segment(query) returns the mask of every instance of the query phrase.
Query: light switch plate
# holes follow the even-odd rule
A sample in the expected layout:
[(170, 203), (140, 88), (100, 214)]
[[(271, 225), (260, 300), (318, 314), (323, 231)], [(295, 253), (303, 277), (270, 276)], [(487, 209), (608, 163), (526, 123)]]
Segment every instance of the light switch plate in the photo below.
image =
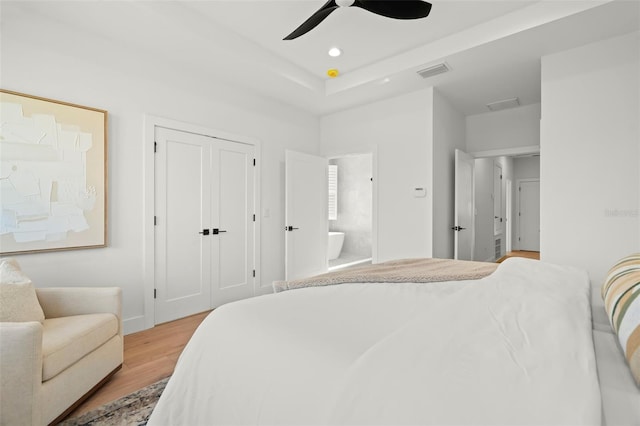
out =
[(414, 188), (414, 197), (417, 198), (422, 198), (426, 197), (426, 189), (422, 187), (418, 187)]

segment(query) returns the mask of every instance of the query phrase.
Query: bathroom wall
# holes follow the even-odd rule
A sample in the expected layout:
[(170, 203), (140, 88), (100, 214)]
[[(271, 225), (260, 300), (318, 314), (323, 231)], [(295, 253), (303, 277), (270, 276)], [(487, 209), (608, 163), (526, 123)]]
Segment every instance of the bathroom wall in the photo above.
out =
[(329, 221), (329, 230), (344, 232), (345, 236), (342, 252), (367, 258), (372, 256), (372, 154), (361, 154), (332, 159), (328, 163), (338, 165), (338, 219)]

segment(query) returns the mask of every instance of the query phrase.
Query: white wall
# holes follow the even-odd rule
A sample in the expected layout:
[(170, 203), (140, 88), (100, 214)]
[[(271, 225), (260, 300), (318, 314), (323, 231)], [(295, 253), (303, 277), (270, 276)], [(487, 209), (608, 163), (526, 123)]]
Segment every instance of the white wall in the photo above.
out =
[(539, 125), (540, 115), (540, 104), (533, 104), (520, 107), (474, 115), (466, 116), (466, 146), (467, 152), (473, 153), (477, 152), (535, 146), (540, 145), (540, 129)]
[[(433, 198), (432, 185), (433, 141), (432, 127), (433, 109), (433, 87), (382, 101), (321, 117), (321, 155), (331, 157), (345, 154), (371, 152), (377, 147), (377, 171), (376, 182), (378, 205), (377, 224), (378, 228), (377, 253), (379, 263), (391, 259), (413, 257), (432, 257)], [(414, 198), (415, 187), (427, 188), (427, 196), (423, 198)]]
[(514, 173), (514, 179), (519, 180), (517, 179), (540, 178), (540, 156), (533, 156), (531, 157), (517, 157), (513, 159)]
[(541, 255), (543, 260), (578, 266), (588, 271), (594, 285), (599, 286), (608, 270), (617, 259), (640, 249), (638, 206), (640, 189), (638, 160), (640, 145), (639, 119), (640, 115), (639, 55), (640, 49), (639, 32), (595, 43), (542, 58), (541, 185)]
[(455, 157), (455, 149), (465, 150), (465, 117), (451, 105), (449, 101), (435, 89), (433, 99), (433, 197), (433, 257), (440, 258), (453, 258), (454, 252), (454, 233), (451, 228), (454, 224)]
[(37, 27), (37, 31), (12, 32), (2, 29), (2, 88), (30, 94), (108, 110), (108, 247), (103, 249), (81, 250), (16, 256), (37, 287), (64, 286), (119, 286), (123, 288), (123, 314), (126, 332), (137, 331), (143, 327), (144, 306), (143, 301), (143, 118), (148, 114), (191, 123), (260, 140), (262, 147), (262, 175), (259, 179), (263, 211), (268, 208), (271, 217), (264, 218), (257, 212), (262, 222), (262, 251), (261, 272), (262, 286), (269, 287), (272, 281), (284, 278), (284, 148), (317, 154), (319, 142), (319, 119), (308, 114), (256, 96), (216, 80), (215, 76), (199, 74), (198, 70), (171, 63), (170, 58), (156, 58), (112, 44), (102, 39), (90, 40), (88, 33), (76, 33), (70, 28), (60, 28), (54, 23), (32, 17), (30, 21), (21, 23), (22, 27)]

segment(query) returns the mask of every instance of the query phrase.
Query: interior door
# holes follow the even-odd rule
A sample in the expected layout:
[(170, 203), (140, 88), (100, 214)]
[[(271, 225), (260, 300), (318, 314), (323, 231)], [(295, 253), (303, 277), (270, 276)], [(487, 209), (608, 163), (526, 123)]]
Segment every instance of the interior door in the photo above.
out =
[(216, 140), (212, 155), (212, 221), (212, 275), (211, 307), (214, 308), (228, 302), (254, 296), (253, 261), (254, 245), (254, 146), (221, 140)]
[(286, 237), (285, 248), (286, 254), (285, 275), (287, 280), (291, 280), (327, 272), (328, 216), (328, 161), (324, 158), (287, 150), (285, 154), (285, 233)]
[(161, 128), (156, 128), (155, 183), (156, 247), (155, 322), (160, 323), (169, 321), (209, 309), (211, 290), (211, 238), (209, 234), (211, 226), (211, 147), (208, 138), (198, 135)]
[(503, 221), (502, 204), (502, 167), (496, 161), (494, 164), (493, 188), (494, 214), (494, 235), (498, 235), (502, 234)]
[(520, 181), (519, 192), (519, 246), (520, 250), (535, 251), (540, 251), (540, 184), (539, 180)]
[(456, 148), (455, 153), (455, 181), (454, 214), (454, 258), (461, 260), (473, 260), (474, 242), (474, 167), (475, 160), (472, 156)]
[(156, 260), (155, 322), (162, 323), (207, 310), (228, 302), (252, 296), (254, 292), (254, 151), (254, 146), (176, 130), (160, 128), (156, 130), (155, 197), (156, 232), (155, 236)]

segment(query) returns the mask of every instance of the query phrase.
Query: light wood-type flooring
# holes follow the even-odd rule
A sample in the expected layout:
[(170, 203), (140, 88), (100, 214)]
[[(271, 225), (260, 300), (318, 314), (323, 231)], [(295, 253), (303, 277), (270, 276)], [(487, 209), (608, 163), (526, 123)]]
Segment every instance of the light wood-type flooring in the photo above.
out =
[(210, 311), (202, 313), (159, 325), (151, 329), (124, 336), (124, 360), (122, 368), (94, 394), (69, 415), (69, 417), (76, 417), (102, 405), (108, 403), (171, 375), (179, 356), (195, 330)]

